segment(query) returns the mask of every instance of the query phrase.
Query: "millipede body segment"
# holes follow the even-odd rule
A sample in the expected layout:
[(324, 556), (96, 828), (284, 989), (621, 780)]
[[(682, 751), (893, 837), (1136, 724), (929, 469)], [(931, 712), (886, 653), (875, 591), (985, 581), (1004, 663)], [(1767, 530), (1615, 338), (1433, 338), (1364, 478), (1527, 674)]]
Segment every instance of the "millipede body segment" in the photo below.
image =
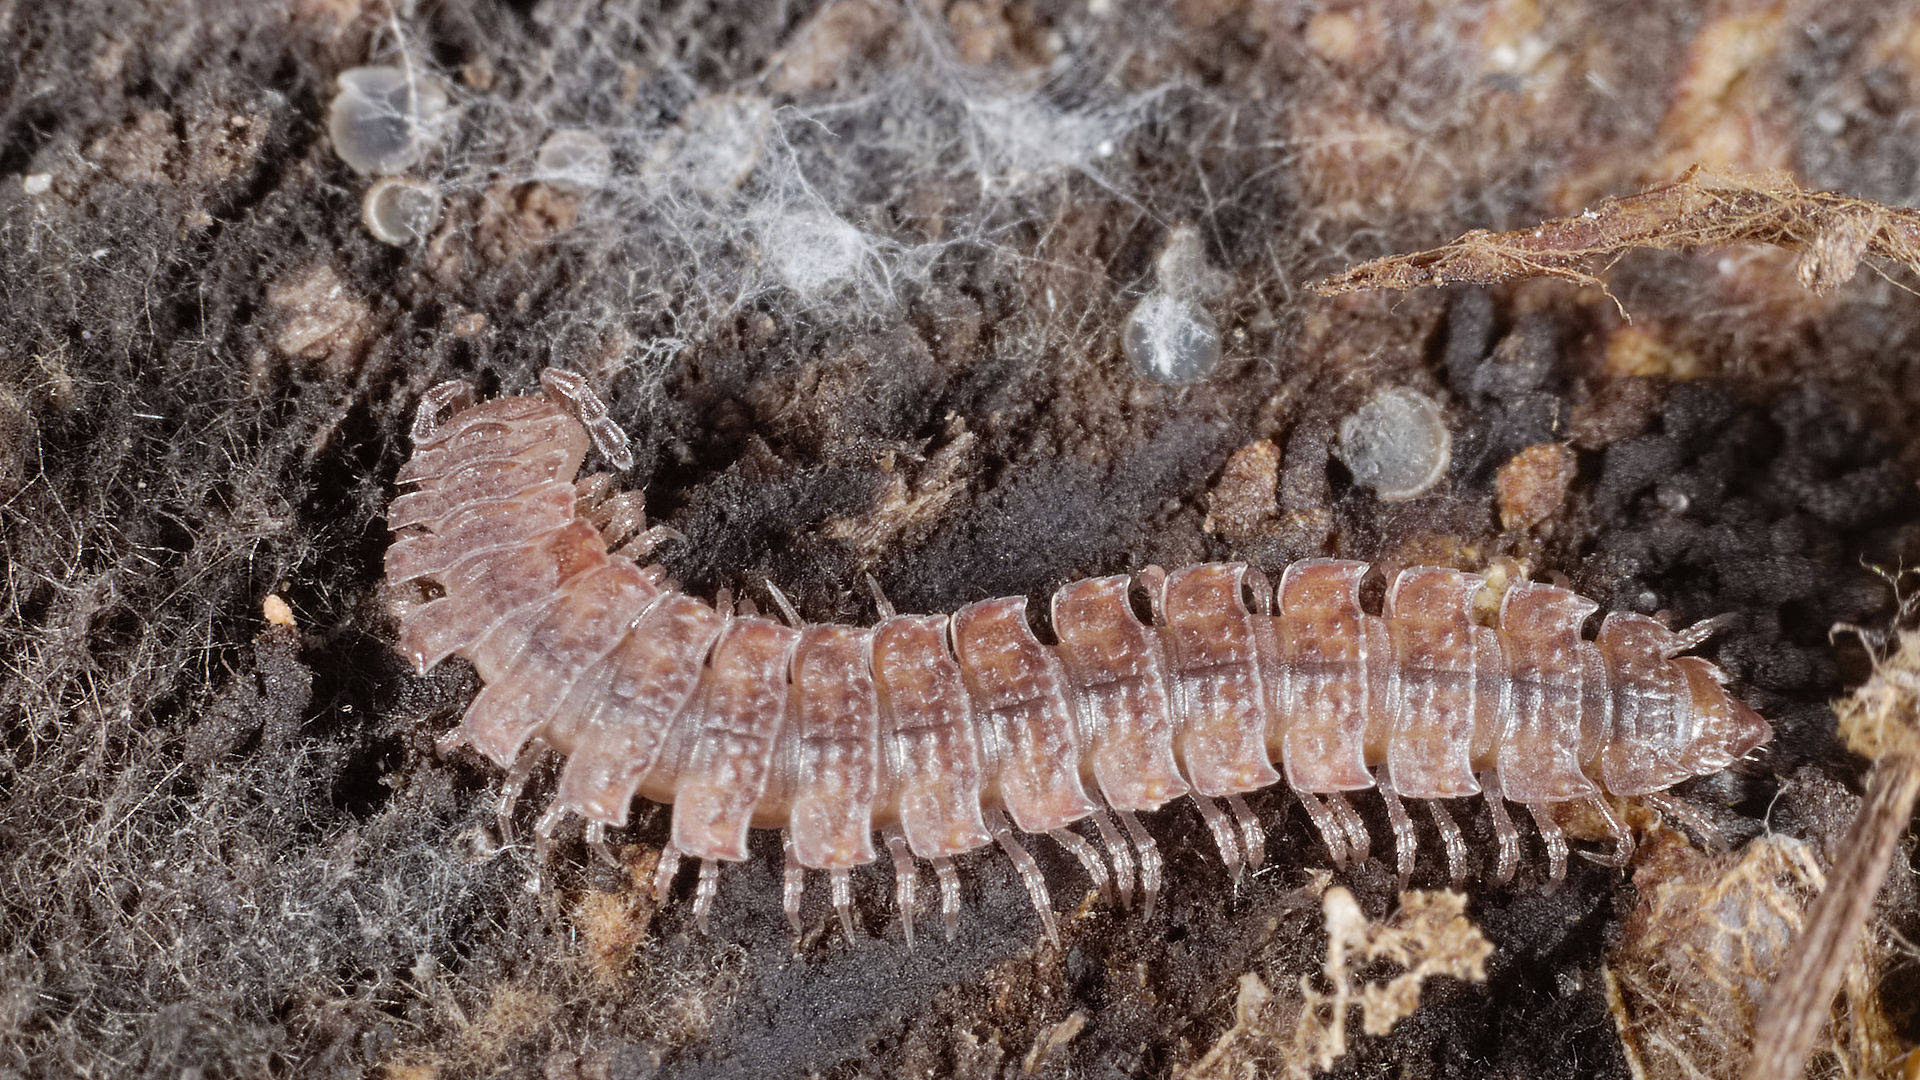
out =
[[(1455, 881), (1464, 875), (1465, 849), (1448, 801), (1479, 795), (1495, 820), (1498, 881), (1513, 875), (1519, 841), (1504, 804), (1526, 806), (1542, 834), (1556, 879), (1564, 873), (1567, 845), (1546, 808), (1584, 800), (1612, 821), (1621, 861), (1631, 841), (1604, 796), (1652, 796), (1689, 777), (1718, 771), (1769, 739), (1769, 725), (1722, 687), (1726, 677), (1705, 659), (1679, 655), (1703, 638), (1637, 614), (1608, 614), (1591, 641), (1582, 632), (1598, 605), (1563, 588), (1520, 582), (1506, 589), (1495, 626), (1473, 618), (1482, 577), (1452, 569), (1410, 568), (1396, 574), (1379, 615), (1362, 608), (1363, 562), (1315, 558), (1287, 566), (1276, 587), (1244, 564), (1216, 563), (1075, 581), (1052, 596), (1052, 644), (1035, 635), (1023, 597), (983, 600), (949, 615), (894, 614), (881, 597), (882, 620), (872, 627), (786, 623), (685, 595), (638, 560), (660, 530), (645, 530), (637, 493), (614, 494), (604, 473), (575, 480), (592, 445), (620, 467), (632, 463), (625, 438), (578, 375), (548, 368), (541, 394), (476, 402), (467, 383), (442, 383), (422, 403), (390, 516), (386, 577), (399, 588), (400, 648), (421, 672), (455, 653), (472, 661), (485, 685), (446, 743), (466, 742), (509, 772), (502, 822), (537, 760), (549, 749), (566, 758), (553, 803), (536, 828), (541, 845), (566, 815), (582, 815), (597, 847), (607, 826), (623, 826), (635, 795), (673, 805), (670, 839), (655, 880), (663, 893), (683, 855), (701, 863), (695, 913), (704, 924), (722, 862), (746, 859), (750, 828), (781, 828), (786, 842), (786, 910), (796, 925), (804, 871), (827, 869), (839, 918), (851, 929), (849, 870), (875, 860), (878, 831), (893, 858), (903, 925), (911, 940), (917, 858), (933, 862), (950, 933), (959, 894), (953, 857), (998, 842), (1018, 866), (1051, 935), (1056, 933), (1043, 879), (1018, 834), (1047, 833), (1077, 856), (1100, 887), (1130, 905), (1136, 880), (1150, 908), (1159, 885), (1160, 855), (1137, 815), (1186, 796), (1198, 805), (1232, 873), (1262, 861), (1263, 831), (1241, 796), (1282, 781), (1303, 803), (1337, 864), (1368, 855), (1368, 832), (1344, 793), (1376, 788), (1385, 804), (1402, 881), (1413, 870), (1416, 834), (1403, 800), (1426, 801)], [(1074, 828), (1091, 822), (1106, 854)]]

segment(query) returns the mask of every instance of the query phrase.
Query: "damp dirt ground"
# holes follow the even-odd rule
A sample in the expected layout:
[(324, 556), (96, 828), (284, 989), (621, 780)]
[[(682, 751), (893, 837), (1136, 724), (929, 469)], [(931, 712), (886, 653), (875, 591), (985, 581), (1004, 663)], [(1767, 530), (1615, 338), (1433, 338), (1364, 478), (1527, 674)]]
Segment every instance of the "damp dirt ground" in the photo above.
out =
[[(902, 611), (933, 611), (1150, 565), (1237, 558), (1268, 570), (1318, 555), (1520, 572), (1679, 623), (1728, 617), (1706, 650), (1777, 731), (1767, 753), (1682, 790), (1735, 844), (1769, 830), (1820, 845), (1842, 831), (1864, 767), (1837, 743), (1830, 704), (1867, 670), (1837, 625), (1885, 627), (1896, 605), (1886, 574), (1920, 560), (1920, 280), (1871, 268), (1826, 297), (1800, 288), (1790, 255), (1758, 249), (1628, 255), (1606, 270), (1619, 302), (1557, 281), (1317, 299), (1303, 285), (1361, 259), (1569, 213), (1709, 162), (1902, 206), (1920, 200), (1920, 7), (1866, 0), (1814, 4), (1049, 2), (759, 3), (0, 0), (0, 1036), (0, 1076), (1159, 1077), (1188, 1074), (1231, 1027), (1243, 975), (1282, 989), (1318, 972), (1326, 942), (1313, 881), (1328, 865), (1297, 802), (1270, 790), (1250, 799), (1270, 834), (1268, 865), (1232, 889), (1197, 812), (1182, 806), (1147, 816), (1169, 864), (1153, 918), (1090, 903), (1074, 860), (1036, 841), (1065, 939), (1048, 948), (1021, 881), (1001, 857), (965, 858), (958, 934), (923, 908), (917, 947), (904, 946), (881, 868), (855, 877), (858, 933), (844, 939), (816, 881), (797, 943), (781, 917), (778, 844), (767, 834), (724, 878), (709, 932), (644, 890), (668, 818), (643, 807), (604, 867), (569, 833), (541, 879), (526, 843), (499, 844), (494, 768), (433, 747), (479, 686), (458, 662), (419, 677), (399, 661), (380, 579), (387, 503), (418, 394), (447, 377), (521, 393), (547, 363), (585, 372), (633, 439), (651, 515), (681, 533), (658, 556), (690, 592), (760, 597), (773, 581), (814, 621), (870, 621), (869, 573)], [(1430, 979), (1420, 1008), (1385, 1035), (1354, 1035), (1332, 1077), (1629, 1077), (1602, 973), (1637, 898), (1633, 876), (1581, 859), (1553, 885), (1531, 828), (1517, 881), (1489, 886), (1490, 826), (1471, 816), (1468, 916), (1493, 944), (1484, 983)], [(445, 193), (444, 219), (419, 243), (386, 246), (361, 224), (362, 177), (335, 155), (325, 120), (340, 71), (396, 63), (444, 82), (454, 103), (410, 171)], [(1444, 477), (1421, 498), (1388, 504), (1355, 484), (1333, 448), (1340, 420), (1385, 386), (1412, 386), (1440, 403), (1453, 441)], [(1175, 229), (1195, 232), (1205, 263), (1184, 286), (1219, 326), (1222, 357), (1210, 379), (1185, 387), (1148, 381), (1122, 355), (1122, 326)], [(566, 126), (599, 133), (613, 166), (592, 184), (539, 171), (541, 140)], [(1376, 919), (1396, 903), (1384, 840), (1369, 863), (1334, 875)], [(1502, 496), (1502, 466), (1540, 443), (1567, 467)], [(1885, 983), (1898, 1031), (1920, 1037), (1911, 966)], [(552, 785), (538, 773), (516, 821), (524, 835)], [(1446, 885), (1430, 833), (1414, 886)], [(1881, 922), (1915, 937), (1915, 912), (1891, 907)]]

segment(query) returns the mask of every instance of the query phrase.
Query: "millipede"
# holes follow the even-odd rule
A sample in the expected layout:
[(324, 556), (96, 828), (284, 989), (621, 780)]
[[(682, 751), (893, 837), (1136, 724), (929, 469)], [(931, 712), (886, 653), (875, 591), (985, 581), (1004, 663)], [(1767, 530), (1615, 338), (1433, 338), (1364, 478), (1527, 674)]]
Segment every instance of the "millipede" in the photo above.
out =
[(395, 537), (384, 561), (399, 620), (399, 648), (421, 674), (453, 654), (471, 661), (484, 686), (441, 748), (469, 745), (507, 771), (499, 812), (501, 832), (537, 764), (550, 752), (564, 757), (553, 800), (534, 826), (538, 859), (569, 815), (584, 817), (588, 844), (606, 855), (606, 828), (625, 826), (635, 796), (671, 805), (670, 836), (653, 874), (654, 895), (664, 900), (684, 859), (698, 861), (694, 921), (704, 930), (724, 863), (747, 859), (750, 829), (780, 828), (784, 844), (783, 909), (798, 933), (805, 872), (825, 869), (839, 923), (852, 936), (850, 871), (877, 860), (876, 832), (892, 858), (902, 931), (911, 944), (919, 859), (932, 864), (949, 937), (959, 918), (958, 856), (996, 843), (1013, 862), (1052, 941), (1059, 938), (1045, 879), (1021, 837), (1044, 833), (1081, 862), (1101, 894), (1131, 908), (1137, 888), (1150, 919), (1163, 859), (1139, 815), (1186, 797), (1199, 809), (1233, 880), (1264, 862), (1265, 831), (1243, 796), (1282, 781), (1303, 806), (1336, 866), (1370, 857), (1370, 837), (1348, 794), (1373, 789), (1383, 801), (1402, 887), (1415, 868), (1417, 836), (1406, 802), (1424, 802), (1456, 885), (1466, 876), (1467, 848), (1450, 802), (1478, 796), (1493, 822), (1495, 884), (1515, 875), (1521, 840), (1506, 804), (1524, 806), (1543, 840), (1554, 882), (1564, 877), (1570, 848), (1551, 808), (1583, 802), (1604, 819), (1613, 848), (1582, 855), (1624, 866), (1633, 838), (1607, 797), (1662, 799), (1675, 783), (1722, 770), (1771, 738), (1769, 724), (1726, 690), (1727, 676), (1710, 661), (1686, 654), (1714, 630), (1714, 620), (1680, 631), (1644, 614), (1608, 613), (1590, 640), (1583, 630), (1600, 605), (1565, 588), (1516, 580), (1503, 591), (1491, 626), (1475, 617), (1484, 577), (1454, 569), (1413, 566), (1394, 575), (1377, 615), (1361, 602), (1366, 562), (1316, 557), (1285, 566), (1277, 585), (1245, 563), (1209, 563), (1073, 581), (1052, 594), (1048, 642), (1028, 619), (1026, 596), (982, 600), (945, 615), (897, 614), (875, 586), (876, 625), (807, 624), (769, 584), (778, 620), (722, 596), (712, 603), (681, 592), (646, 555), (671, 530), (646, 524), (642, 497), (603, 472), (579, 476), (591, 448), (620, 470), (633, 465), (629, 441), (579, 374), (548, 367), (539, 394), (479, 400), (467, 381), (442, 382), (422, 397), (387, 522)]

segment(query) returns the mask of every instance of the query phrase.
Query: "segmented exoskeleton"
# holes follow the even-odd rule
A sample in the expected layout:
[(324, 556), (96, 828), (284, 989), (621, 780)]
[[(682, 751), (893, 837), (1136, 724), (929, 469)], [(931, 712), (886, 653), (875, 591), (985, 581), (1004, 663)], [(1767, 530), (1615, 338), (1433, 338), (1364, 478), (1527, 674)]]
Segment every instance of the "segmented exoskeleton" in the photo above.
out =
[[(1137, 816), (1185, 796), (1199, 807), (1233, 876), (1263, 860), (1264, 832), (1241, 796), (1283, 780), (1308, 811), (1336, 864), (1368, 857), (1369, 835), (1344, 793), (1376, 788), (1385, 804), (1402, 883), (1414, 868), (1416, 836), (1404, 799), (1426, 801), (1455, 881), (1465, 876), (1466, 848), (1446, 801), (1480, 795), (1495, 821), (1497, 882), (1513, 876), (1520, 842), (1505, 803), (1527, 807), (1544, 839), (1554, 879), (1564, 875), (1568, 844), (1547, 810), (1555, 803), (1588, 802), (1610, 822), (1620, 863), (1632, 841), (1604, 796), (1650, 796), (1690, 777), (1718, 771), (1770, 738), (1769, 725), (1724, 689), (1725, 675), (1704, 659), (1679, 655), (1702, 637), (1636, 614), (1608, 614), (1592, 641), (1581, 630), (1598, 605), (1565, 589), (1519, 581), (1505, 590), (1495, 626), (1473, 617), (1484, 578), (1452, 569), (1409, 568), (1394, 576), (1379, 616), (1361, 606), (1362, 562), (1314, 558), (1287, 566), (1276, 589), (1245, 564), (1216, 563), (1075, 581), (1053, 594), (1050, 644), (1028, 624), (1025, 596), (985, 600), (948, 615), (898, 615), (875, 593), (883, 616), (875, 627), (803, 624), (775, 592), (786, 623), (685, 595), (636, 560), (662, 531), (645, 529), (637, 493), (614, 494), (604, 473), (575, 481), (591, 443), (619, 468), (632, 464), (625, 438), (577, 374), (546, 369), (542, 394), (476, 402), (467, 383), (442, 383), (423, 400), (389, 519), (388, 579), (400, 587), (400, 648), (422, 672), (454, 653), (470, 659), (486, 685), (444, 744), (469, 743), (508, 771), (501, 826), (536, 762), (550, 749), (566, 757), (556, 796), (536, 828), (540, 848), (567, 814), (581, 814), (597, 848), (607, 826), (624, 826), (634, 795), (673, 805), (670, 837), (654, 881), (663, 896), (683, 856), (700, 861), (695, 917), (704, 926), (722, 862), (746, 859), (749, 828), (782, 828), (786, 847), (785, 910), (796, 927), (804, 871), (826, 869), (838, 917), (851, 934), (849, 871), (874, 860), (876, 830), (892, 855), (904, 932), (911, 941), (917, 858), (932, 861), (950, 934), (958, 911), (957, 855), (997, 842), (1015, 862), (1051, 937), (1058, 937), (1043, 877), (1017, 834), (1047, 834), (1072, 851), (1102, 890), (1130, 906), (1137, 881), (1150, 911), (1160, 884), (1160, 854)], [(1072, 827), (1090, 819), (1107, 856)]]

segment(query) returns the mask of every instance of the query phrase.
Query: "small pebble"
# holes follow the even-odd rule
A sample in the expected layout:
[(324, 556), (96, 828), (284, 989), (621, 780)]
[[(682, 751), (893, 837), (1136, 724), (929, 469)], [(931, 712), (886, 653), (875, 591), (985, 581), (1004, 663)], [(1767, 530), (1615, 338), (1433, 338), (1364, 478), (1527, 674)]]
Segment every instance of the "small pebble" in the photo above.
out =
[(1129, 316), (1122, 335), (1122, 351), (1140, 375), (1167, 385), (1185, 385), (1204, 380), (1218, 367), (1222, 355), (1220, 335), (1213, 317), (1199, 305), (1156, 289), (1141, 300)]
[(339, 89), (330, 106), (328, 124), (336, 152), (355, 171), (370, 175), (387, 175), (401, 172), (418, 163), (449, 107), (447, 93), (436, 78), (392, 65), (352, 68), (338, 76)]
[(1502, 527), (1509, 530), (1529, 528), (1546, 520), (1558, 511), (1563, 503), (1577, 467), (1576, 455), (1567, 445), (1559, 443), (1539, 443), (1521, 450), (1499, 468), (1495, 481)]
[(1222, 471), (1221, 477), (1210, 493), (1202, 530), (1240, 541), (1258, 538), (1276, 523), (1280, 510), (1278, 492), (1281, 461), (1280, 449), (1270, 440), (1262, 439), (1247, 444), (1233, 454)]
[(1423, 495), (1443, 477), (1450, 460), (1451, 438), (1439, 405), (1426, 395), (1410, 388), (1387, 388), (1345, 418), (1340, 426), (1339, 453), (1359, 485), (1370, 488), (1384, 501), (1403, 501)]
[(563, 129), (554, 132), (544, 141), (536, 155), (535, 174), (538, 179), (566, 183), (588, 188), (604, 187), (612, 172), (612, 154), (606, 142), (594, 133), (581, 129)]
[(425, 239), (439, 223), (442, 210), (442, 195), (437, 187), (424, 181), (403, 177), (386, 177), (375, 182), (363, 197), (363, 222), (373, 236), (385, 243), (397, 246), (406, 246)]

